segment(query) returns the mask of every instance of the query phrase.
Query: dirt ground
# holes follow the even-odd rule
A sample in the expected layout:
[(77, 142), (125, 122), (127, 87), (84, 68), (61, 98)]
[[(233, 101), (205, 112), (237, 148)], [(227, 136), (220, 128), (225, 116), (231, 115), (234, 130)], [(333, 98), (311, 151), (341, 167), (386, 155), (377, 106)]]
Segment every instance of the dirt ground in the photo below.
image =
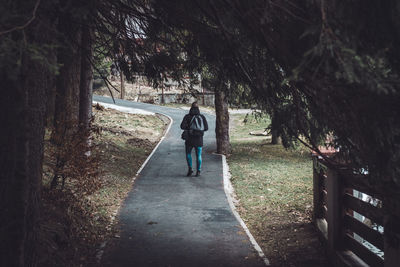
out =
[(266, 216), (268, 217), (259, 228), (255, 228), (254, 234), (260, 242), (267, 257), (270, 261), (273, 267), (283, 266), (292, 267), (310, 267), (329, 266), (328, 261), (327, 261), (320, 241), (317, 236), (316, 231), (314, 227), (309, 220), (302, 220), (298, 221), (296, 217), (280, 214), (273, 212), (269, 212)]

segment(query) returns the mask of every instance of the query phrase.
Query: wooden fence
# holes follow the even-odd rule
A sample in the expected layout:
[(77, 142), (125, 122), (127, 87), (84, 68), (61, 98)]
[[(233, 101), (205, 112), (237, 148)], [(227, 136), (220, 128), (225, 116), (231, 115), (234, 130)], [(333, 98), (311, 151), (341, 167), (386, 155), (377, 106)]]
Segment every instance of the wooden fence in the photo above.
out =
[(313, 179), (314, 209), (313, 220), (319, 232), (325, 246), (329, 259), (333, 266), (382, 266), (389, 267), (400, 266), (400, 235), (398, 230), (400, 226), (398, 206), (393, 204), (398, 200), (388, 200), (386, 196), (367, 184), (368, 179), (367, 175), (358, 175), (335, 171), (327, 167), (322, 159), (314, 155), (313, 160)]

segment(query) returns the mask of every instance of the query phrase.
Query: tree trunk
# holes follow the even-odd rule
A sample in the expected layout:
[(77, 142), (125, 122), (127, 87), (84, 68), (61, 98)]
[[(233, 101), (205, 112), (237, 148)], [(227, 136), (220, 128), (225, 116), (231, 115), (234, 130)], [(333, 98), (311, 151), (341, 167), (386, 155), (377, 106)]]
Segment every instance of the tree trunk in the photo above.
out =
[[(56, 96), (56, 77), (57, 76), (53, 75), (49, 78), (50, 85), (47, 88), (46, 96), (47, 94), (46, 103), (46, 115), (45, 126), (48, 127), (53, 127), (54, 125), (55, 102)], [(51, 64), (55, 66), (57, 62), (57, 55), (55, 50), (52, 54), (49, 54), (48, 59), (50, 63)]]
[(162, 90), (161, 103), (161, 104), (165, 104), (164, 91), (164, 85), (162, 85), (161, 90)]
[(228, 104), (228, 100), (224, 91), (220, 89), (215, 91), (215, 100), (216, 122), (216, 129), (217, 153), (226, 155), (231, 152), (231, 147), (229, 139), (229, 117)]
[[(57, 90), (56, 95), (54, 121), (55, 131), (53, 134), (53, 142), (59, 145), (68, 136), (77, 130), (79, 112), (80, 72), (81, 60), (79, 48), (80, 38), (81, 34), (80, 27), (75, 25), (68, 16), (64, 15), (60, 19), (58, 27), (59, 32), (63, 34), (63, 36), (67, 36), (68, 40), (60, 40), (64, 45), (58, 49), (58, 64), (62, 65), (56, 83)], [(75, 43), (66, 42), (71, 40)]]
[(84, 27), (82, 32), (81, 55), (81, 64), (80, 87), (79, 112), (79, 124), (82, 130), (87, 130), (89, 125), (89, 121), (91, 116), (92, 88), (93, 74), (91, 63), (92, 55), (92, 37), (90, 29), (88, 27)]
[(66, 161), (65, 157), (67, 156), (63, 151), (63, 147), (71, 141), (73, 135), (78, 131), (79, 113), (80, 82), (81, 72), (81, 58), (80, 53), (81, 31), (81, 27), (72, 21), (68, 13), (60, 16), (58, 26), (58, 30), (62, 39), (59, 41), (63, 44), (58, 50), (58, 63), (62, 66), (56, 81), (56, 97), (54, 119), (54, 129), (52, 135), (52, 141), (57, 147), (56, 165), (52, 182), (51, 183), (51, 188), (55, 188), (58, 183), (58, 177), (60, 172), (64, 167)]
[(123, 99), (124, 99), (125, 95), (125, 91), (124, 76), (122, 70), (120, 72), (120, 80), (121, 84), (120, 91), (120, 98)]
[(282, 144), (282, 141), (279, 135), (278, 136), (278, 131), (272, 128), (271, 133), (271, 144), (275, 145), (280, 144)]
[(277, 131), (275, 130), (271, 130), (271, 144), (275, 145), (279, 143), (279, 136), (277, 135)]
[(281, 144), (281, 140), (279, 135), (278, 132), (275, 127), (276, 127), (275, 124), (276, 122), (273, 115), (271, 118), (271, 144), (275, 145), (277, 144)]
[[(46, 104), (46, 93), (50, 76), (48, 68), (37, 59), (28, 55), (29, 51), (27, 45), (34, 44), (37, 48), (47, 44), (46, 38), (50, 39), (48, 32), (52, 24), (45, 26), (44, 18), (42, 17), (33, 22), (25, 32), (25, 36), (20, 32), (12, 35), (12, 40), (17, 43), (22, 54), (12, 58), (11, 65), (0, 64), (0, 81), (4, 89), (0, 98), (0, 125), (2, 125), (0, 143), (0, 235), (1, 239), (0, 246), (0, 266), (37, 266), (37, 237), (40, 206), (43, 150), (44, 127)], [(11, 76), (10, 67), (16, 76)], [(3, 57), (13, 57), (8, 54)], [(20, 65), (16, 63), (20, 59)]]

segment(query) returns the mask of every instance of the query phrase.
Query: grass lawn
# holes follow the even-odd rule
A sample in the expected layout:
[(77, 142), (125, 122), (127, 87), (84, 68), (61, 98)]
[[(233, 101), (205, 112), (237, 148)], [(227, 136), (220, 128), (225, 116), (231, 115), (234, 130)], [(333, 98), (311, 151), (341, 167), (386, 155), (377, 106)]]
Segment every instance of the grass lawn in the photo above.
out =
[(231, 140), (233, 151), (228, 160), (232, 177), (232, 182), (238, 202), (238, 209), (240, 214), (273, 266), (321, 266), (325, 264), (325, 259), (315, 232), (311, 223), (312, 199), (312, 163), (310, 153), (306, 148), (302, 147), (295, 150), (286, 150), (280, 145), (270, 145), (270, 140), (263, 136), (251, 136), (248, 132), (261, 131), (267, 127), (270, 122), (268, 118), (258, 119), (248, 116), (236, 114), (231, 116), (232, 121)]

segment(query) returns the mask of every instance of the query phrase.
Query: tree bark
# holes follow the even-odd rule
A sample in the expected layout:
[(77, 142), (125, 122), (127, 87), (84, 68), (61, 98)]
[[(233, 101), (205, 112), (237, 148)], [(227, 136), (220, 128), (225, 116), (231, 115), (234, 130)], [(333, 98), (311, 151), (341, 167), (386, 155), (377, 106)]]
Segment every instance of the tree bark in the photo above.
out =
[[(49, 80), (50, 84), (47, 88), (46, 96), (47, 94), (46, 103), (46, 115), (45, 126), (48, 127), (53, 127), (54, 125), (55, 102), (56, 96), (56, 76), (52, 74), (50, 78), (49, 76)], [(51, 64), (55, 66), (57, 62), (57, 56), (56, 51), (53, 51), (53, 53), (48, 55), (48, 59), (50, 63)]]
[(275, 145), (277, 144), (281, 144), (281, 139), (276, 128), (275, 123), (276, 125), (276, 120), (273, 114), (271, 117), (271, 144)]
[(272, 129), (271, 132), (271, 144), (275, 145), (279, 143), (279, 137), (276, 130)]
[(58, 31), (62, 39), (60, 41), (62, 44), (58, 50), (57, 58), (58, 62), (61, 66), (56, 82), (56, 97), (54, 119), (54, 128), (52, 134), (52, 141), (57, 147), (56, 165), (52, 182), (51, 183), (51, 188), (55, 188), (58, 183), (58, 177), (66, 162), (65, 154), (62, 150), (64, 145), (71, 141), (73, 135), (78, 131), (79, 119), (79, 106), (80, 88), (81, 66), (81, 55), (80, 51), (81, 35), (81, 26), (73, 22), (68, 12), (59, 16)]
[(120, 72), (120, 80), (121, 84), (120, 91), (120, 98), (123, 99), (124, 99), (125, 95), (125, 91), (124, 76), (122, 70)]
[(217, 153), (226, 155), (231, 152), (231, 146), (229, 136), (229, 120), (228, 101), (227, 97), (224, 91), (220, 89), (215, 91), (215, 100), (216, 122), (216, 127), (215, 131), (216, 133), (217, 149)]
[(58, 63), (62, 66), (56, 82), (57, 91), (56, 92), (54, 122), (53, 142), (60, 145), (67, 135), (68, 136), (77, 130), (79, 112), (80, 78), (80, 73), (81, 59), (79, 46), (81, 33), (80, 27), (73, 23), (68, 15), (62, 15), (59, 21), (58, 30), (66, 39), (60, 40), (64, 45), (58, 49)]
[[(2, 126), (0, 142), (0, 234), (1, 238), (0, 247), (0, 266), (37, 266), (37, 232), (40, 208), (44, 128), (46, 105), (46, 91), (50, 83), (49, 79), (50, 75), (49, 70), (41, 61), (30, 56), (27, 45), (33, 44), (38, 47), (48, 44), (50, 24), (46, 25), (43, 17), (32, 23), (23, 35), (19, 33), (13, 34), (13, 39), (19, 46), (23, 54), (14, 58), (20, 60), (20, 65), (15, 62), (12, 66), (0, 65), (0, 83), (8, 90), (3, 90), (0, 99), (0, 122)], [(13, 68), (13, 73), (18, 74), (14, 77), (10, 75), (9, 67)]]
[(165, 104), (164, 91), (164, 85), (162, 85), (161, 90), (162, 90), (161, 103), (161, 104)]
[(92, 37), (90, 29), (85, 25), (82, 32), (81, 47), (81, 69), (80, 82), (79, 117), (79, 124), (82, 130), (86, 130), (88, 129), (90, 117), (91, 117), (92, 89), (93, 79), (93, 72), (91, 63), (92, 55)]

